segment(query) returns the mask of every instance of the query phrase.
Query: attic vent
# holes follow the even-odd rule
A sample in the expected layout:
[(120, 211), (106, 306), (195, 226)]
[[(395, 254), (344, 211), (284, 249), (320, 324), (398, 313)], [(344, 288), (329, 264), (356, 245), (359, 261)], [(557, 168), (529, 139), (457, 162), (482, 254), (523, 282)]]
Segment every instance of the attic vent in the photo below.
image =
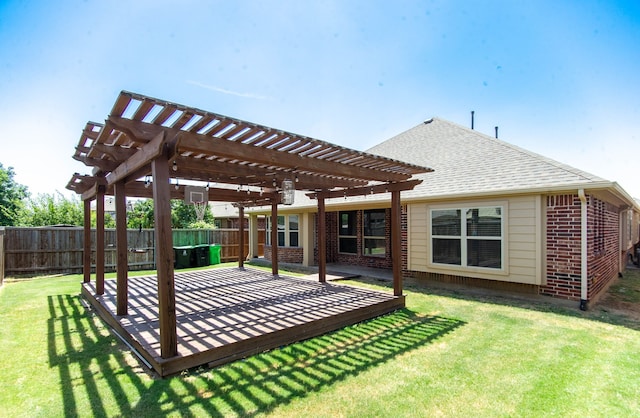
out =
[(432, 122), (433, 122), (433, 118), (431, 118), (426, 120), (425, 119), (424, 124), (428, 124)]

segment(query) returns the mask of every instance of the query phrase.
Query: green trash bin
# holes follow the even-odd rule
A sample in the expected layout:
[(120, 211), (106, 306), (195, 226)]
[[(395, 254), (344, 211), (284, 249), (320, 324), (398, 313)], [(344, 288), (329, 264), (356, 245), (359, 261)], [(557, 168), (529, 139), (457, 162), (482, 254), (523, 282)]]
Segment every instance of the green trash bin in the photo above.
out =
[(213, 244), (209, 246), (209, 257), (210, 265), (220, 264), (221, 260), (221, 246), (217, 244)]
[(180, 247), (174, 247), (174, 268), (179, 269), (192, 267), (193, 250), (193, 246), (182, 246)]
[(204, 244), (202, 245), (198, 245), (194, 246), (193, 267), (200, 267), (209, 265), (210, 255), (210, 250), (208, 244)]

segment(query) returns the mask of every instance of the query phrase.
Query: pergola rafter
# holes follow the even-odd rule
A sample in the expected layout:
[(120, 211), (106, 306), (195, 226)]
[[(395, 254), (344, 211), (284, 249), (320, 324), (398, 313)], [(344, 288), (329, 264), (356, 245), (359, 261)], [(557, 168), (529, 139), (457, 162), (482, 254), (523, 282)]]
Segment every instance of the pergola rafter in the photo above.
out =
[[(400, 191), (412, 189), (419, 182), (411, 179), (412, 175), (432, 171), (428, 168), (354, 150), (304, 136), (129, 92), (123, 91), (118, 97), (105, 123), (88, 122), (83, 130), (73, 158), (92, 168), (92, 175), (74, 174), (66, 187), (81, 195), (85, 203), (85, 238), (90, 224), (89, 201), (97, 198), (98, 219), (104, 216), (104, 195), (115, 194), (118, 264), (118, 315), (126, 315), (127, 285), (126, 250), (126, 196), (153, 197), (157, 248), (159, 307), (162, 358), (176, 356), (175, 297), (173, 279), (170, 213), (169, 199), (184, 198), (184, 189), (173, 186), (180, 180), (201, 182), (209, 187), (209, 199), (229, 202), (240, 208), (259, 205), (272, 205), (272, 219), (277, 219), (277, 206), (280, 202), (279, 187), (284, 179), (294, 180), (296, 189), (310, 191), (318, 201), (318, 241), (320, 282), (325, 280), (324, 199), (336, 196), (392, 192), (392, 235), (394, 252), (394, 293), (401, 296), (400, 271)], [(96, 266), (96, 289), (103, 292), (104, 266)], [(104, 252), (104, 242), (100, 243), (100, 229), (104, 230), (104, 223), (98, 222), (97, 253)], [(272, 260), (272, 272), (277, 275), (277, 246), (274, 246)], [(90, 266), (85, 266), (85, 282), (90, 279)], [(91, 243), (85, 241), (85, 252), (89, 252)], [(248, 188), (240, 191), (237, 186)], [(85, 264), (91, 263), (85, 256)], [(219, 185), (211, 188), (210, 183)]]

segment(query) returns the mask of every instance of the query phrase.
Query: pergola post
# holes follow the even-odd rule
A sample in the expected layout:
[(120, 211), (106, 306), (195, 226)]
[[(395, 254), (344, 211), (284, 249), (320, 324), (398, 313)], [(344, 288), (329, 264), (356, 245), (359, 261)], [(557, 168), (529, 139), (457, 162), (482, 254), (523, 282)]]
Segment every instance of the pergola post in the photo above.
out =
[(392, 266), (393, 274), (394, 296), (401, 296), (403, 292), (402, 275), (402, 261), (401, 222), (401, 209), (400, 190), (391, 192), (392, 201), (391, 204), (391, 244)]
[(277, 207), (277, 203), (275, 200), (272, 204), (271, 217), (271, 241), (272, 255), (271, 259), (272, 265), (272, 274), (277, 277), (278, 273), (278, 241), (277, 230), (278, 224)]
[(325, 205), (325, 201), (324, 197), (318, 197), (318, 234), (317, 238), (318, 242), (318, 270), (319, 282), (326, 283), (326, 226)]
[(83, 222), (84, 226), (83, 231), (83, 283), (89, 283), (91, 278), (91, 208), (91, 200), (86, 198), (83, 202), (84, 210), (84, 214)]
[(174, 260), (172, 237), (171, 222), (169, 162), (167, 156), (163, 153), (151, 162), (153, 181), (153, 187), (156, 259), (158, 290), (158, 300), (161, 358), (169, 358), (177, 355), (177, 329), (174, 272), (173, 264)]
[(244, 227), (244, 207), (239, 205), (239, 254), (238, 265), (242, 270), (243, 266), (245, 257), (244, 252), (244, 246), (245, 242), (244, 237), (245, 228)]
[(105, 261), (105, 247), (104, 212), (105, 186), (98, 186), (96, 197), (96, 295), (104, 295), (104, 283)]
[(126, 206), (126, 189), (124, 179), (115, 183), (114, 187), (115, 195), (116, 223), (116, 240), (117, 262), (116, 268), (117, 272), (117, 315), (127, 315), (128, 311), (128, 254), (127, 231)]

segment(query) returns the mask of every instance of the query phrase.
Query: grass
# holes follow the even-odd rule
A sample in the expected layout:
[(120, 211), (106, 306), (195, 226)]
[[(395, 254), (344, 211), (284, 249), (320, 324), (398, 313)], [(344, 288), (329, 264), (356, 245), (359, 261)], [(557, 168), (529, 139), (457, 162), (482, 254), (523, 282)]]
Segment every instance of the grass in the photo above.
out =
[[(427, 289), (417, 282), (406, 282), (407, 309), (323, 336), (212, 369), (193, 369), (171, 378), (159, 379), (146, 372), (96, 315), (86, 312), (78, 295), (81, 275), (8, 282), (0, 291), (0, 340), (4, 344), (0, 360), (0, 416), (14, 417), (103, 416), (329, 416), (634, 416), (640, 409), (640, 328), (636, 322), (597, 306), (587, 312), (541, 303), (437, 289)], [(387, 290), (389, 284), (372, 280), (361, 280), (352, 284)], [(640, 288), (640, 273), (625, 278), (623, 286)]]
[(640, 274), (637, 273), (638, 270), (629, 270), (624, 274), (624, 279), (618, 281), (609, 288), (609, 296), (613, 297), (619, 301), (632, 303), (636, 304), (640, 304)]

